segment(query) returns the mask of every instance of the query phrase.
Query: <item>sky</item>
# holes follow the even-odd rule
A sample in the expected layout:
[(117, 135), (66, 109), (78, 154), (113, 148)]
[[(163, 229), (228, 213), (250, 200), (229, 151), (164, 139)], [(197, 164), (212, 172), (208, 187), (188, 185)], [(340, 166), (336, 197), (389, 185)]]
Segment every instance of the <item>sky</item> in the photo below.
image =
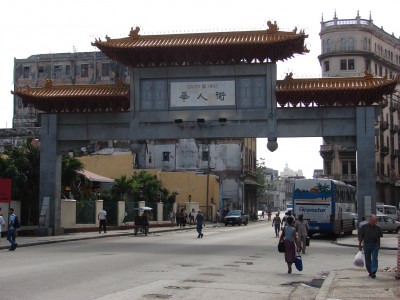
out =
[[(242, 1), (212, 0), (193, 1), (189, 0), (148, 0), (144, 1), (124, 0), (107, 1), (103, 0), (20, 0), (16, 1), (0, 1), (0, 35), (2, 39), (0, 58), (0, 128), (12, 128), (13, 98), (10, 91), (14, 90), (13, 73), (14, 58), (21, 59), (37, 54), (94, 51), (99, 50), (90, 44), (97, 38), (103, 38), (107, 35), (113, 38), (127, 37), (131, 27), (140, 26), (140, 34), (165, 34), (191, 32), (258, 30), (267, 29), (267, 20), (276, 21), (281, 31), (287, 31), (304, 29), (309, 36), (305, 41), (310, 52), (304, 55), (298, 55), (286, 61), (277, 63), (277, 77), (282, 80), (286, 74), (292, 71), (294, 78), (317, 78), (322, 75), (318, 59), (320, 52), (320, 43), (319, 34), (322, 15), (325, 21), (332, 20), (335, 10), (339, 19), (355, 18), (358, 10), (362, 19), (368, 19), (371, 12), (374, 24), (399, 37), (400, 33), (398, 26), (398, 0), (353, 0), (319, 1), (311, 0), (295, 1), (291, 0), (281, 1), (251, 0)], [(258, 139), (257, 158), (264, 158), (268, 167), (281, 171), (287, 164), (290, 169), (296, 170), (301, 169), (306, 177), (311, 177), (314, 169), (322, 169), (322, 159), (318, 153), (323, 138), (278, 139), (278, 149), (272, 153), (266, 148), (267, 139)]]

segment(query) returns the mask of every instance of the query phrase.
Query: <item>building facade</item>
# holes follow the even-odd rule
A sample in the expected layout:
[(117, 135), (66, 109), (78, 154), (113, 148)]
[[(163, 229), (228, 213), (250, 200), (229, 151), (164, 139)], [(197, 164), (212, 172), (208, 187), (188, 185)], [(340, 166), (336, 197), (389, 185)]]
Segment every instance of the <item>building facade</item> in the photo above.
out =
[[(400, 39), (389, 33), (374, 24), (370, 14), (369, 19), (362, 19), (359, 14), (353, 19), (339, 19), (335, 11), (334, 19), (326, 21), (322, 20), (320, 33), (321, 43), (321, 54), (319, 58), (323, 77), (358, 77), (369, 76), (374, 77), (395, 78), (400, 72)], [(376, 201), (398, 206), (400, 197), (398, 185), (399, 175), (399, 120), (400, 100), (399, 87), (396, 93), (385, 97), (384, 101), (380, 104), (380, 112), (376, 117), (375, 157), (376, 173)], [(339, 137), (324, 138), (320, 149), (320, 153), (324, 161), (324, 176), (340, 180), (353, 185), (357, 185), (356, 178), (357, 171), (356, 160), (356, 141), (350, 137), (343, 136)]]

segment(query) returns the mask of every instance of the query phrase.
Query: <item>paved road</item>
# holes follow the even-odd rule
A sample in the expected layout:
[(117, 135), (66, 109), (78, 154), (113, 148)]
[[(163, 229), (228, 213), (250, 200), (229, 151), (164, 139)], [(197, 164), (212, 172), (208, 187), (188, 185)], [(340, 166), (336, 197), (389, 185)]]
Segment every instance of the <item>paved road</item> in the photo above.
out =
[[(357, 249), (337, 245), (330, 240), (322, 239), (313, 239), (307, 254), (303, 256), (305, 271), (288, 274), (282, 255), (276, 251), (276, 240), (270, 222), (257, 222), (245, 227), (206, 227), (204, 239), (197, 239), (194, 230), (174, 232), (155, 233), (148, 236), (140, 235), (136, 237), (124, 235), (103, 239), (97, 239), (19, 248), (14, 252), (0, 251), (1, 268), (0, 279), (1, 299), (206, 299), (214, 298), (219, 299), (314, 299), (320, 292), (319, 287), (327, 274), (334, 270), (338, 274), (352, 266), (352, 261)], [(383, 250), (380, 257), (380, 266), (393, 266), (393, 251)]]

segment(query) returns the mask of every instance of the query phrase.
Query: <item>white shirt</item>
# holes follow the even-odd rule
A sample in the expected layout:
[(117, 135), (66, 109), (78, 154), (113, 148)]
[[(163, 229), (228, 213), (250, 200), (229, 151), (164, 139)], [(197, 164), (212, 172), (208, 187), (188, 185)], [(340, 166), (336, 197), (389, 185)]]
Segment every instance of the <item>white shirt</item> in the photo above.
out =
[(1, 215), (0, 217), (0, 234), (2, 231), (2, 227), (4, 226), (5, 222), (3, 217)]
[(105, 210), (101, 210), (100, 212), (99, 210), (98, 216), (99, 220), (105, 220), (107, 215), (106, 211)]

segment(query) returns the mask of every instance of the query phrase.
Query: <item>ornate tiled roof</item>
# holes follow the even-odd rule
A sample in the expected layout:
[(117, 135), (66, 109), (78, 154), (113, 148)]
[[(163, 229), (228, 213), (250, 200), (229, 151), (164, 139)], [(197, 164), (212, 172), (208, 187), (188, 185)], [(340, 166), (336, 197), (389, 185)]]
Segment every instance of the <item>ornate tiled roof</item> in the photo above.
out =
[(283, 107), (307, 107), (314, 106), (318, 107), (323, 106), (368, 106), (373, 104), (377, 104), (382, 100), (384, 95), (395, 93), (395, 88), (398, 83), (398, 79), (393, 79), (389, 80), (385, 77), (381, 78), (373, 78), (371, 74), (366, 72), (364, 77), (355, 77), (341, 78), (337, 77), (306, 79), (293, 79), (291, 73), (287, 75), (284, 80), (277, 80), (276, 85), (276, 95), (278, 104)]
[(28, 87), (24, 89), (18, 88), (15, 92), (11, 91), (11, 93), (20, 97), (29, 104), (33, 105), (37, 109), (49, 113), (94, 112), (105, 112), (128, 111), (130, 106), (129, 86), (118, 79), (116, 84), (63, 85), (53, 86), (52, 81), (47, 79), (45, 87), (39, 88), (34, 88)]
[[(367, 106), (382, 102), (383, 96), (394, 93), (398, 79), (374, 78), (369, 74), (363, 77), (337, 78), (293, 79), (289, 73), (284, 80), (276, 80), (276, 96), (278, 104), (282, 107), (320, 107), (343, 106)], [(34, 88), (18, 89), (13, 93), (37, 109), (49, 113), (92, 112), (105, 112), (128, 111), (130, 106), (129, 93), (129, 85), (125, 84), (120, 81), (115, 84), (97, 85), (69, 85), (53, 86), (51, 81), (47, 81), (46, 86), (42, 88)]]
[(128, 66), (137, 67), (181, 66), (194, 65), (231, 64), (251, 63), (256, 61), (261, 63), (269, 61), (274, 62), (290, 58), (295, 54), (302, 54), (308, 51), (303, 43), (308, 36), (303, 31), (297, 32), (297, 27), (291, 32), (279, 31), (277, 24), (269, 21), (267, 30), (257, 31), (217, 32), (163, 35), (139, 35), (140, 28), (131, 29), (129, 36), (125, 38), (113, 39), (106, 36), (106, 41), (97, 40), (92, 44), (112, 59), (119, 61)]

